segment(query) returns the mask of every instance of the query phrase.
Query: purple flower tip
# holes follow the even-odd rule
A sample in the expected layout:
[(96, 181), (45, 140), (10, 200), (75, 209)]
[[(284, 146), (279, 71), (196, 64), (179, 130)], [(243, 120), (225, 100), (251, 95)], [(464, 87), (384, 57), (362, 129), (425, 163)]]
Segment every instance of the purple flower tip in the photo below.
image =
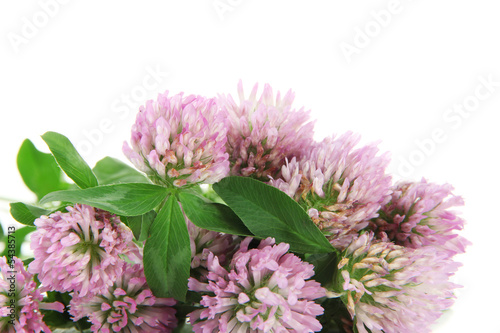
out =
[(228, 141), (226, 145), (231, 164), (231, 175), (249, 176), (266, 181), (271, 177), (277, 177), (286, 158), (300, 157), (312, 141), (314, 123), (309, 121), (309, 111), (291, 109), (294, 98), (294, 94), (290, 91), (282, 97), (279, 92), (274, 100), (272, 88), (266, 84), (261, 97), (257, 98), (258, 85), (256, 84), (247, 99), (244, 94), (241, 80), (238, 85), (239, 103), (238, 105), (230, 95), (218, 97), (218, 103), (227, 116), (229, 123)]
[(159, 95), (156, 101), (151, 100), (141, 107), (132, 129), (131, 146), (124, 142), (123, 152), (136, 167), (150, 176), (154, 182), (166, 185), (180, 187), (190, 184), (205, 183), (215, 183), (227, 175), (229, 171), (229, 165), (228, 156), (225, 150), (227, 128), (226, 119), (219, 111), (214, 99), (191, 95), (184, 97), (182, 93), (172, 96), (168, 96), (168, 92)]
[(51, 333), (50, 329), (43, 321), (43, 315), (39, 310), (54, 310), (60, 312), (64, 312), (64, 305), (58, 302), (50, 303), (42, 303), (43, 297), (36, 283), (33, 279), (33, 275), (26, 271), (22, 261), (15, 257), (7, 259), (6, 257), (0, 257), (0, 332), (9, 333), (19, 332), (24, 333), (41, 333), (39, 332)]
[(411, 248), (419, 248), (425, 246), (432, 246), (441, 251), (445, 252), (449, 257), (465, 252), (465, 247), (471, 243), (455, 232), (463, 229), (464, 221), (450, 208), (463, 205), (463, 199), (452, 194), (453, 187), (447, 184), (441, 185), (430, 183), (423, 179), (419, 182), (401, 182), (393, 188), (391, 200), (381, 208), (380, 216), (372, 221), (372, 226), (378, 238)]
[(389, 162), (388, 154), (378, 155), (378, 149), (375, 144), (354, 149), (360, 137), (349, 132), (338, 138), (328, 137), (319, 143), (315, 143), (309, 151), (300, 159), (292, 159), (283, 166), (280, 179), (271, 180), (270, 184), (280, 189), (296, 200), (309, 214), (312, 219), (328, 238), (334, 247), (343, 250), (361, 230), (367, 227), (370, 219), (376, 217), (381, 205), (385, 204), (390, 198), (391, 177), (385, 173), (385, 169)]
[(132, 260), (137, 260), (140, 255), (138, 247), (132, 242), (133, 235), (129, 228), (116, 216), (104, 211), (85, 205), (76, 205), (72, 207), (67, 207), (68, 213), (58, 212), (36, 219), (34, 223), (37, 227), (31, 238), (31, 247), (34, 252), (35, 260), (29, 264), (29, 271), (37, 275), (44, 289), (65, 292), (77, 291), (82, 295), (99, 292), (113, 283), (112, 281), (122, 274), (122, 268), (125, 261), (119, 256), (126, 255)]
[(450, 276), (454, 274), (459, 265), (431, 247), (426, 247), (415, 249), (399, 246), (389, 242), (374, 241), (374, 233), (364, 233), (352, 242), (343, 253), (343, 257), (338, 264), (338, 272), (333, 292), (339, 294), (347, 308), (359, 333), (376, 332), (396, 333), (403, 332), (429, 332), (429, 326), (447, 309), (453, 304), (453, 289), (459, 287), (449, 281)]
[(321, 330), (321, 325), (315, 317), (323, 313), (323, 308), (312, 300), (325, 296), (325, 291), (318, 282), (309, 279), (314, 275), (313, 266), (304, 262), (292, 253), (287, 253), (290, 245), (283, 243), (274, 246), (274, 240), (270, 238), (262, 241), (257, 249), (247, 249), (252, 238), (247, 238), (241, 243), (240, 248), (233, 257), (228, 270), (220, 265), (218, 257), (210, 253), (207, 260), (208, 272), (208, 283), (203, 283), (193, 278), (188, 281), (190, 290), (204, 294), (201, 304), (205, 309), (196, 310), (188, 315), (195, 332), (211, 333), (220, 332), (315, 332)]
[(100, 294), (83, 296), (74, 293), (70, 306), (70, 314), (77, 320), (88, 316), (92, 324), (92, 332), (110, 333), (114, 332), (159, 333), (169, 333), (177, 326), (176, 311), (173, 307), (176, 303), (175, 299), (167, 298), (156, 298), (147, 286), (142, 265), (126, 263), (123, 269), (123, 273), (114, 280), (112, 285)]

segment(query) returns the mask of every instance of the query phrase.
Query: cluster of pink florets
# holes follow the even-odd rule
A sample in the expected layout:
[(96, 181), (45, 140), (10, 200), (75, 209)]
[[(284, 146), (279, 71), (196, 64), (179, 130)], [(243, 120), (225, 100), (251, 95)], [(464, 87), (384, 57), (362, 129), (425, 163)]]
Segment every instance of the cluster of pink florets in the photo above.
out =
[(77, 205), (73, 207), (68, 207), (66, 213), (55, 213), (50, 216), (43, 216), (34, 222), (38, 229), (31, 238), (31, 245), (36, 259), (30, 264), (30, 272), (37, 274), (41, 283), (52, 290), (60, 292), (76, 292), (83, 296), (89, 293), (100, 293), (112, 285), (112, 281), (123, 273), (124, 260), (120, 256), (129, 255), (135, 259), (140, 255), (138, 247), (132, 242), (133, 236), (130, 230), (122, 223), (118, 217), (107, 212), (84, 205)]
[(257, 98), (258, 85), (255, 85), (249, 97), (245, 98), (241, 81), (238, 87), (239, 97), (238, 105), (230, 95), (223, 95), (213, 99), (193, 95), (185, 97), (182, 93), (169, 97), (167, 92), (154, 101), (150, 101), (141, 109), (132, 128), (131, 147), (125, 142), (123, 149), (124, 153), (137, 168), (152, 176), (157, 182), (171, 184), (178, 187), (200, 183), (210, 184), (216, 182), (229, 174), (233, 175), (248, 176), (265, 181), (278, 176), (286, 159), (301, 157), (311, 144), (313, 136), (313, 123), (309, 118), (309, 112), (292, 109), (294, 95), (290, 90), (282, 99), (279, 91), (275, 100), (271, 86), (266, 85), (261, 97)]
[(385, 169), (389, 162), (387, 154), (377, 156), (378, 150), (374, 144), (355, 149), (360, 137), (349, 132), (337, 138), (329, 137), (318, 143), (312, 143), (309, 149), (301, 159), (294, 158), (283, 166), (280, 178), (271, 180), (270, 184), (280, 189), (299, 202), (330, 241), (333, 246), (339, 249), (345, 249), (360, 231), (368, 226), (370, 219), (378, 216), (378, 212), (383, 204), (389, 201), (390, 195), (391, 177), (385, 173)]
[(169, 332), (177, 326), (173, 299), (155, 297), (147, 285), (142, 265), (142, 250), (133, 241), (133, 233), (116, 215), (85, 205), (74, 205), (66, 208), (68, 212), (57, 212), (47, 216), (43, 216), (35, 221), (37, 229), (32, 236), (31, 246), (36, 257), (29, 265), (29, 272), (38, 275), (41, 285), (40, 290), (47, 291), (69, 292), (72, 296), (69, 312), (75, 321), (88, 316), (91, 323), (93, 332)]
[(74, 295), (70, 305), (72, 315), (76, 321), (87, 316), (92, 324), (93, 331), (106, 333), (126, 331), (131, 331), (141, 333), (158, 332), (169, 332), (177, 326), (176, 311), (173, 307), (176, 303), (175, 299), (167, 298), (158, 298), (154, 296), (147, 286), (142, 265), (126, 263), (124, 267), (124, 272), (113, 281), (113, 286), (101, 293), (84, 296)]
[(228, 155), (225, 150), (225, 145), (227, 137), (227, 124), (225, 116), (220, 112), (215, 99), (209, 99), (199, 96), (178, 94), (170, 97), (167, 92), (158, 97), (157, 101), (148, 101), (146, 105), (140, 108), (136, 121), (132, 128), (131, 148), (126, 142), (123, 147), (124, 153), (137, 168), (150, 176), (152, 180), (160, 184), (172, 185), (178, 187), (200, 183), (210, 184), (222, 179), (229, 171)]
[(338, 265), (338, 273), (335, 279), (335, 289), (345, 304), (353, 322), (351, 325), (355, 326), (360, 333), (377, 332), (397, 333), (402, 332), (415, 332), (422, 333), (431, 331), (428, 326), (441, 316), (442, 312), (450, 307), (454, 301), (453, 289), (459, 287), (449, 280), (460, 265), (452, 260), (443, 252), (437, 251), (432, 247), (422, 247), (414, 249), (375, 239), (373, 232), (363, 234), (351, 243), (342, 254), (342, 258)]
[(47, 303), (43, 302), (43, 296), (34, 279), (32, 274), (26, 271), (22, 261), (14, 256), (10, 262), (3, 256), (0, 260), (0, 332), (9, 333), (30, 333), (51, 332), (50, 328), (42, 321), (43, 315), (40, 310), (52, 310), (60, 312), (64, 311), (64, 304), (57, 302)]
[[(314, 280), (314, 266), (290, 252), (287, 243), (276, 244), (272, 237), (258, 242), (197, 227), (186, 218), (191, 248), (191, 277), (188, 284), (189, 290), (201, 295), (197, 308), (187, 316), (194, 331), (201, 333), (230, 332), (318, 332), (323, 328), (318, 316), (337, 317), (321, 304), (327, 297), (341, 300), (349, 316), (341, 318), (345, 329), (361, 332), (429, 332), (429, 327), (453, 302), (455, 285), (448, 280), (460, 265), (453, 261), (453, 256), (464, 252), (469, 242), (455, 233), (463, 228), (464, 221), (450, 208), (463, 204), (463, 199), (452, 194), (452, 186), (431, 184), (425, 181), (394, 184), (386, 171), (389, 160), (388, 154), (380, 154), (376, 145), (358, 146), (359, 136), (349, 132), (340, 136), (331, 136), (317, 143), (313, 138), (313, 125), (306, 110), (292, 108), (294, 96), (292, 92), (274, 97), (272, 90), (267, 84), (261, 96), (257, 98), (257, 84), (246, 98), (240, 81), (238, 88), (239, 104), (229, 94), (210, 99), (204, 97), (163, 94), (141, 107), (132, 131), (130, 145), (125, 142), (123, 151), (132, 163), (155, 183), (174, 188), (186, 188), (202, 184), (212, 184), (229, 175), (252, 177), (278, 188), (298, 202), (337, 251), (338, 261), (328, 284), (324, 287)], [(37, 228), (30, 241), (35, 257), (27, 272), (18, 259), (15, 264), (25, 281), (20, 296), (24, 305), (16, 327), (25, 325), (35, 332), (50, 331), (42, 322), (38, 309), (43, 307), (41, 291), (71, 292), (72, 298), (69, 311), (75, 321), (88, 316), (94, 332), (171, 332), (177, 325), (175, 299), (154, 297), (147, 284), (143, 269), (141, 245), (133, 240), (133, 234), (118, 216), (83, 204), (35, 220)], [(6, 263), (0, 261), (0, 331), (7, 315), (5, 291), (7, 287)], [(37, 290), (32, 275), (37, 273), (41, 286)], [(52, 308), (62, 312), (61, 304), (53, 303)]]
[(189, 316), (195, 332), (312, 332), (321, 330), (321, 325), (315, 317), (323, 313), (323, 308), (313, 300), (326, 296), (325, 291), (317, 281), (309, 280), (314, 274), (313, 265), (304, 262), (294, 254), (288, 253), (289, 247), (285, 242), (274, 246), (274, 240), (269, 238), (260, 242), (259, 247), (252, 249), (247, 249), (252, 238), (247, 238), (240, 244), (240, 248), (234, 255), (228, 269), (220, 265), (218, 257), (210, 253), (207, 262), (208, 274), (206, 283), (191, 278), (189, 282), (190, 290), (205, 294), (200, 304), (207, 308), (194, 311)]
[[(215, 137), (223, 131), (228, 136), (223, 138), (225, 156), (221, 159), (220, 178), (230, 175), (252, 177), (279, 188), (299, 203), (330, 242), (343, 256), (337, 268), (341, 274), (337, 274), (329, 295), (336, 295), (345, 301), (352, 325), (361, 333), (369, 329), (374, 332), (428, 331), (428, 327), (452, 302), (454, 285), (448, 281), (458, 265), (451, 259), (455, 254), (463, 253), (468, 242), (455, 232), (463, 228), (463, 221), (450, 208), (463, 203), (461, 198), (453, 195), (451, 186), (431, 184), (424, 180), (393, 185), (386, 169), (390, 161), (388, 154), (380, 154), (375, 144), (359, 146), (359, 136), (349, 132), (343, 135), (329, 137), (319, 142), (313, 141), (313, 123), (304, 109), (293, 109), (293, 92), (274, 97), (271, 87), (266, 85), (261, 96), (257, 96), (257, 84), (247, 98), (240, 81), (238, 88), (239, 104), (229, 95), (220, 95), (215, 103), (219, 108), (211, 110), (224, 116), (226, 129), (218, 128), (219, 132), (204, 131)], [(207, 309), (195, 311), (190, 317), (196, 332), (266, 331), (314, 331), (319, 330), (313, 317), (320, 314), (319, 310), (309, 313), (308, 328), (290, 325), (284, 318), (291, 312), (289, 299), (266, 293), (251, 278), (255, 267), (241, 258), (253, 251), (260, 252), (262, 247), (248, 251), (244, 245), (234, 255), (230, 262), (221, 247), (212, 245), (213, 253), (208, 247), (199, 256), (193, 253), (195, 266), (203, 262), (208, 274), (201, 277), (203, 281), (191, 279), (190, 289), (206, 294), (201, 303)], [(136, 152), (142, 151), (141, 159), (126, 147), (125, 152), (133, 162), (141, 161), (141, 168), (147, 169), (147, 157), (150, 151), (136, 144), (137, 130), (147, 112), (139, 116), (132, 135), (132, 143)], [(196, 239), (220, 239), (227, 246), (230, 240), (215, 233), (200, 235), (192, 225), (189, 232), (196, 233)], [(165, 98), (161, 96), (151, 109), (164, 110)], [(214, 151), (211, 156), (222, 156), (222, 145), (213, 145), (220, 148), (218, 155)], [(416, 306), (411, 310), (405, 304), (410, 301)], [(269, 269), (266, 274), (273, 277), (276, 271)], [(273, 314), (262, 320), (262, 313)], [(276, 264), (273, 269), (287, 269)], [(178, 152), (175, 158), (180, 159), (182, 155)], [(171, 128), (177, 126), (174, 118)], [(357, 276), (363, 271), (366, 276)], [(259, 267), (257, 275), (262, 277)], [(308, 303), (314, 299), (306, 297)], [(391, 292), (378, 292), (387, 289)]]

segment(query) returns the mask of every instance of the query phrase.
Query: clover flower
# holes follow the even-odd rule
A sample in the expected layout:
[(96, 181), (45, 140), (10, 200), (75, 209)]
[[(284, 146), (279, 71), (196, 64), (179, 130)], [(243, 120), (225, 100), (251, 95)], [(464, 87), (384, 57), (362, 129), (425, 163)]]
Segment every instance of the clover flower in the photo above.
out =
[(229, 171), (228, 155), (225, 151), (227, 129), (225, 117), (218, 110), (215, 100), (193, 95), (184, 97), (182, 93), (169, 97), (168, 92), (159, 95), (157, 101), (149, 100), (146, 105), (141, 107), (132, 128), (131, 147), (125, 142), (123, 146), (123, 152), (136, 167), (150, 176), (154, 182), (179, 187), (189, 184), (203, 183), (214, 183), (226, 176)]
[(191, 265), (191, 269), (203, 268), (207, 268), (207, 261), (209, 253), (212, 253), (218, 257), (221, 265), (225, 265), (236, 246), (236, 241), (237, 237), (232, 235), (204, 229), (196, 226), (186, 217), (186, 221), (190, 238), (191, 258), (192, 258)]
[(463, 199), (452, 194), (453, 187), (449, 184), (441, 185), (430, 183), (423, 179), (419, 182), (403, 182), (394, 187), (391, 199), (381, 210), (380, 217), (373, 220), (373, 225), (378, 237), (383, 240), (392, 241), (397, 244), (413, 248), (417, 248), (430, 245), (446, 252), (450, 257), (456, 254), (465, 252), (465, 247), (469, 244), (467, 240), (454, 232), (463, 228), (464, 222), (456, 213), (448, 208), (464, 205)]
[(294, 94), (289, 90), (282, 99), (279, 91), (274, 99), (272, 88), (266, 83), (261, 97), (257, 98), (258, 84), (255, 85), (247, 99), (244, 94), (241, 80), (238, 85), (239, 106), (230, 95), (224, 96), (219, 96), (218, 102), (227, 115), (229, 122), (228, 140), (226, 146), (231, 164), (231, 175), (250, 176), (267, 182), (268, 177), (277, 177), (286, 158), (290, 159), (295, 156), (300, 157), (312, 141), (313, 133), (313, 122), (309, 122), (309, 111), (291, 109), (294, 98)]
[(200, 304), (205, 307), (189, 314), (190, 321), (195, 332), (209, 333), (214, 332), (313, 332), (321, 330), (321, 325), (315, 317), (323, 313), (323, 308), (312, 300), (325, 296), (325, 291), (318, 282), (309, 279), (314, 275), (313, 266), (303, 261), (292, 253), (287, 253), (290, 245), (283, 243), (274, 246), (274, 239), (270, 238), (263, 240), (256, 249), (247, 249), (252, 238), (246, 238), (241, 244), (231, 261), (229, 271), (221, 266), (217, 257), (211, 252), (208, 257), (207, 264), (209, 272), (207, 276), (209, 283), (204, 283), (192, 278), (188, 281), (190, 290), (205, 294)]
[(129, 228), (116, 216), (108, 212), (85, 205), (76, 205), (72, 207), (67, 207), (68, 212), (64, 213), (60, 212), (53, 213), (49, 217), (43, 216), (35, 220), (36, 230), (31, 237), (31, 248), (34, 252), (35, 260), (29, 264), (29, 272), (38, 274), (38, 278), (46, 290), (53, 290), (61, 292), (67, 292), (76, 291), (83, 296), (89, 293), (97, 293), (111, 285), (116, 278), (121, 275), (124, 261), (120, 256), (125, 254), (132, 260), (137, 260), (139, 255), (138, 248), (132, 241), (133, 235)]
[(453, 304), (453, 289), (458, 286), (448, 281), (459, 265), (431, 247), (412, 249), (385, 242), (373, 242), (373, 233), (364, 233), (350, 244), (343, 254), (343, 259), (339, 262), (334, 291), (338, 293), (345, 304), (359, 333), (371, 333), (429, 332), (429, 326), (447, 309)]
[(43, 314), (39, 311), (42, 309), (47, 310), (64, 311), (64, 305), (58, 302), (48, 303), (42, 303), (43, 297), (36, 283), (33, 279), (33, 275), (26, 271), (22, 261), (14, 256), (11, 260), (7, 260), (6, 257), (0, 257), (0, 332), (9, 333), (19, 332), (24, 333), (43, 332), (48, 333), (52, 332), (43, 321)]
[(391, 177), (385, 174), (385, 169), (389, 162), (387, 154), (378, 156), (378, 148), (373, 144), (353, 150), (360, 138), (348, 132), (339, 138), (328, 137), (321, 142), (315, 144), (309, 152), (300, 160), (295, 158), (288, 162), (282, 167), (281, 178), (271, 180), (269, 183), (283, 191), (296, 200), (308, 213), (312, 219), (323, 232), (334, 247), (344, 250), (361, 229), (367, 228), (370, 219), (378, 216), (377, 212), (390, 198)]
[(172, 306), (177, 302), (171, 298), (158, 298), (154, 296), (146, 283), (142, 265), (126, 263), (122, 274), (116, 277), (111, 286), (101, 293), (82, 297), (76, 291), (70, 304), (70, 312), (75, 321), (88, 316), (92, 324), (91, 331), (96, 332), (108, 333), (115, 332), (134, 332), (139, 333), (162, 332), (170, 332), (177, 326), (176, 311)]

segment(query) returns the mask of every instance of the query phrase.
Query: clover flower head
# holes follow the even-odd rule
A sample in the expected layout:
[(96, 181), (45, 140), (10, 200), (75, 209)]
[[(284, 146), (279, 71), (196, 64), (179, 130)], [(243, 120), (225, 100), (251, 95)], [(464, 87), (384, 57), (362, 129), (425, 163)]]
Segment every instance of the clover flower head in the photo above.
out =
[(137, 115), (136, 122), (132, 127), (131, 146), (125, 142), (123, 146), (123, 152), (132, 163), (140, 170), (149, 175), (154, 182), (178, 187), (200, 183), (214, 183), (226, 176), (229, 171), (229, 165), (228, 156), (225, 150), (227, 127), (225, 118), (218, 109), (215, 100), (193, 95), (185, 96), (182, 93), (168, 97), (168, 92), (159, 95), (156, 101), (150, 100), (142, 107)]
[(463, 229), (464, 222), (450, 207), (464, 205), (463, 199), (452, 194), (453, 188), (450, 184), (441, 185), (430, 183), (423, 179), (419, 182), (401, 182), (394, 187), (390, 202), (383, 206), (379, 217), (373, 220), (373, 225), (378, 237), (383, 240), (392, 241), (400, 245), (413, 248), (417, 248), (425, 246), (433, 246), (445, 252), (450, 256), (465, 252), (465, 248), (469, 243), (466, 239), (454, 232)]
[(335, 136), (325, 138), (322, 142), (316, 143), (308, 153), (299, 160), (294, 158), (282, 167), (281, 178), (271, 180), (269, 183), (283, 191), (296, 200), (308, 212), (310, 216), (327, 237), (333, 246), (342, 250), (356, 237), (359, 231), (367, 227), (370, 219), (378, 216), (378, 209), (390, 199), (391, 177), (385, 173), (385, 169), (389, 162), (388, 154), (378, 155), (378, 149), (374, 143), (354, 150), (360, 137), (348, 132), (337, 139)]
[(29, 264), (29, 271), (34, 274), (36, 273), (45, 290), (53, 290), (61, 292), (67, 292), (76, 291), (83, 296), (89, 293), (97, 293), (111, 285), (116, 278), (121, 275), (124, 261), (120, 256), (125, 255), (132, 260), (137, 260), (140, 255), (137, 247), (132, 241), (133, 235), (129, 228), (120, 221), (119, 217), (108, 212), (85, 205), (77, 205), (73, 207), (67, 207), (67, 212), (57, 212), (48, 216), (43, 216), (35, 220), (36, 230), (31, 237), (31, 247), (34, 252), (35, 260)]
[(240, 245), (239, 249), (233, 257), (228, 270), (221, 266), (217, 256), (210, 253), (207, 262), (209, 272), (207, 276), (209, 283), (204, 283), (192, 278), (188, 281), (190, 290), (204, 294), (201, 304), (205, 309), (196, 310), (189, 315), (191, 323), (195, 332), (209, 333), (214, 332), (313, 332), (321, 330), (321, 325), (315, 317), (323, 313), (323, 308), (312, 300), (325, 296), (325, 291), (318, 282), (309, 279), (314, 275), (313, 266), (304, 262), (292, 253), (287, 253), (290, 246), (284, 242), (274, 246), (274, 239), (269, 238), (261, 242), (257, 249), (247, 249), (252, 238), (246, 238)]
[(454, 300), (453, 289), (459, 287), (449, 281), (450, 276), (454, 273), (459, 265), (431, 247), (425, 247), (417, 249), (408, 248), (385, 242), (373, 242), (373, 233), (364, 233), (351, 243), (343, 253), (343, 257), (338, 264), (335, 292), (339, 293), (354, 321), (355, 325), (359, 333), (376, 332), (394, 333), (405, 332), (429, 332), (429, 326), (447, 309), (452, 305)]
[(70, 305), (70, 312), (75, 321), (88, 316), (92, 326), (92, 332), (110, 333), (115, 332), (125, 332), (148, 333), (152, 332), (163, 333), (171, 332), (177, 326), (176, 311), (173, 307), (176, 303), (175, 299), (167, 298), (158, 298), (154, 296), (146, 283), (142, 265), (126, 263), (122, 274), (115, 279), (112, 286), (108, 287), (106, 291), (99, 294), (82, 296), (75, 292)]
[(11, 258), (1, 257), (0, 260), (0, 332), (11, 333), (17, 332), (26, 333), (40, 332), (51, 333), (50, 329), (43, 321), (43, 314), (39, 311), (42, 309), (47, 310), (64, 311), (64, 305), (58, 302), (48, 303), (42, 303), (43, 297), (36, 283), (33, 279), (33, 275), (26, 271), (22, 261), (16, 257)]
[(191, 265), (191, 269), (203, 268), (207, 268), (207, 260), (210, 252), (216, 256), (217, 256), (221, 265), (225, 265), (227, 261), (233, 253), (237, 243), (236, 242), (237, 237), (232, 235), (204, 229), (196, 226), (186, 217), (186, 221), (190, 238), (191, 258), (192, 258)]
[(250, 176), (262, 180), (267, 181), (269, 177), (277, 177), (286, 158), (290, 159), (295, 156), (300, 157), (312, 141), (314, 123), (309, 121), (309, 111), (291, 109), (295, 95), (290, 90), (282, 97), (278, 91), (275, 100), (271, 87), (266, 83), (261, 97), (257, 98), (258, 84), (255, 85), (248, 98), (244, 94), (241, 80), (238, 85), (239, 103), (238, 105), (230, 95), (218, 97), (218, 102), (229, 120), (228, 140), (226, 145), (231, 164), (231, 175)]

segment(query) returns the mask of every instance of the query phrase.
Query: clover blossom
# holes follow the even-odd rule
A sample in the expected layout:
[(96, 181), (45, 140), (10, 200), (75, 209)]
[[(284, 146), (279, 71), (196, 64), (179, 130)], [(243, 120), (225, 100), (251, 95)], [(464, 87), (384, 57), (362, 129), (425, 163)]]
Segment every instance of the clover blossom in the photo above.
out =
[(41, 309), (48, 310), (54, 310), (60, 312), (64, 312), (64, 305), (58, 302), (48, 303), (42, 303), (43, 297), (36, 283), (33, 279), (33, 275), (26, 271), (22, 261), (15, 257), (7, 261), (6, 257), (0, 257), (0, 332), (7, 333), (19, 332), (24, 333), (42, 332), (49, 333), (51, 332), (50, 328), (44, 323), (43, 319), (44, 315), (40, 311)]
[(227, 127), (225, 118), (218, 110), (215, 100), (193, 95), (185, 96), (181, 93), (173, 96), (168, 96), (168, 91), (159, 95), (157, 101), (149, 100), (140, 110), (132, 127), (131, 147), (125, 142), (123, 146), (123, 152), (132, 163), (140, 170), (149, 175), (154, 182), (179, 187), (190, 184), (205, 183), (214, 183), (226, 176), (229, 171), (229, 165), (228, 156), (225, 150)]
[(370, 219), (378, 216), (378, 209), (390, 199), (391, 177), (385, 173), (385, 169), (389, 162), (387, 154), (378, 156), (378, 149), (375, 144), (354, 149), (360, 137), (348, 132), (339, 138), (327, 137), (321, 143), (316, 143), (302, 159), (293, 158), (282, 167), (281, 178), (277, 179), (272, 179), (269, 183), (283, 191), (296, 200), (308, 213), (312, 219), (323, 232), (333, 246), (342, 250), (356, 237), (359, 231), (367, 227)]
[(229, 122), (228, 140), (226, 146), (231, 164), (231, 175), (248, 176), (267, 181), (269, 177), (277, 177), (286, 158), (290, 159), (295, 156), (300, 157), (312, 141), (313, 133), (313, 122), (309, 121), (309, 111), (291, 109), (295, 95), (289, 90), (282, 99), (279, 91), (274, 99), (272, 88), (266, 83), (261, 97), (257, 98), (258, 84), (254, 86), (248, 98), (244, 95), (242, 81), (238, 83), (239, 104), (236, 103), (230, 95), (219, 96), (218, 102), (222, 109), (227, 115)]
[(176, 311), (172, 306), (177, 302), (171, 298), (158, 298), (154, 296), (146, 283), (142, 265), (126, 263), (123, 269), (123, 273), (116, 278), (111, 286), (101, 293), (82, 297), (76, 291), (70, 304), (70, 312), (75, 321), (88, 316), (92, 324), (91, 331), (104, 333), (119, 332), (128, 332), (145, 333), (156, 332), (168, 333), (177, 326)]
[(364, 233), (350, 244), (343, 254), (343, 259), (339, 262), (334, 291), (340, 295), (354, 321), (354, 325), (359, 333), (371, 333), (429, 332), (429, 326), (447, 309), (453, 304), (453, 289), (459, 286), (448, 281), (450, 277), (460, 265), (450, 260), (442, 253), (431, 247), (413, 249), (385, 242), (373, 242), (373, 233)]
[(207, 264), (209, 272), (207, 276), (208, 283), (201, 282), (193, 278), (189, 280), (189, 290), (205, 294), (200, 304), (206, 308), (197, 310), (189, 314), (190, 321), (195, 332), (209, 333), (214, 332), (313, 332), (321, 330), (321, 325), (315, 317), (323, 313), (323, 308), (312, 300), (325, 296), (325, 291), (318, 282), (309, 279), (314, 275), (313, 266), (303, 261), (292, 253), (287, 253), (290, 245), (283, 243), (274, 246), (274, 239), (270, 238), (263, 240), (256, 249), (247, 249), (252, 238), (246, 238), (241, 244), (231, 261), (229, 271), (221, 266), (217, 257), (211, 252), (208, 257)]
[(31, 237), (31, 248), (34, 252), (35, 259), (29, 265), (29, 271), (34, 274), (36, 273), (44, 289), (65, 292), (77, 291), (83, 296), (89, 293), (97, 293), (111, 285), (116, 278), (121, 275), (124, 261), (120, 256), (125, 255), (132, 260), (137, 260), (140, 254), (138, 248), (132, 241), (133, 235), (129, 228), (120, 221), (119, 217), (108, 212), (85, 205), (76, 205), (72, 207), (67, 207), (67, 213), (58, 212), (36, 219), (34, 223), (38, 228)]
[(225, 265), (227, 260), (229, 259), (236, 246), (238, 237), (232, 235), (204, 229), (196, 226), (186, 217), (187, 226), (190, 238), (191, 258), (192, 258), (191, 265), (191, 269), (203, 268), (207, 268), (207, 261), (209, 253), (212, 253), (219, 258), (221, 265)]
[(430, 183), (423, 179), (419, 182), (402, 182), (394, 187), (390, 202), (383, 206), (379, 217), (373, 220), (373, 225), (378, 237), (383, 240), (392, 241), (400, 245), (415, 248), (430, 245), (444, 251), (450, 256), (465, 252), (465, 248), (469, 243), (466, 239), (453, 232), (463, 229), (464, 223), (463, 219), (457, 216), (455, 212), (448, 209), (455, 206), (460, 206), (464, 204), (463, 199), (452, 194), (453, 187), (449, 184), (441, 185)]

